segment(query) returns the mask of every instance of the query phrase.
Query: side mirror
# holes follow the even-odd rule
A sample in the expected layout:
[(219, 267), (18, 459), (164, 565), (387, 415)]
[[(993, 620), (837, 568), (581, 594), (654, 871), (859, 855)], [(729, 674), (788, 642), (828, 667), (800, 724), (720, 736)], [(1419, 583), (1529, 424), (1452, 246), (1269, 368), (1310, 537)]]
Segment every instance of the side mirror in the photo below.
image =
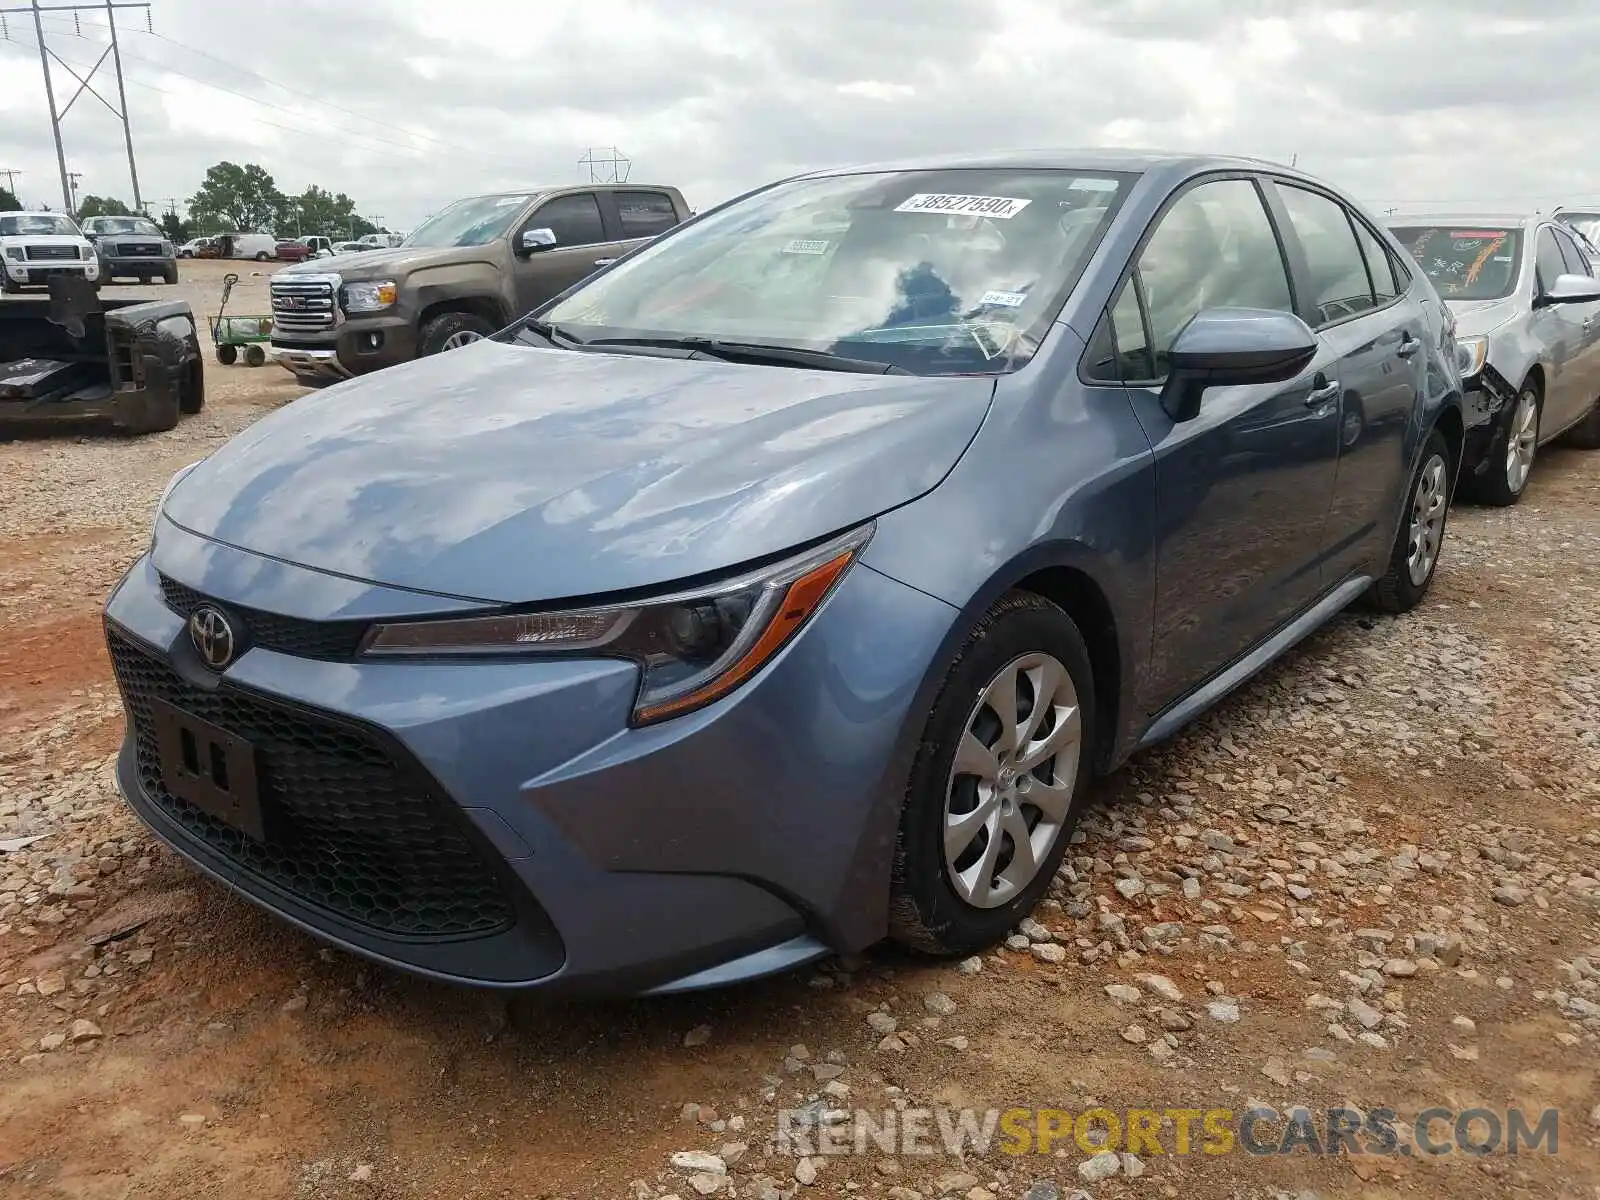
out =
[(1600, 280), (1585, 275), (1571, 274), (1562, 274), (1542, 293), (1541, 300), (1542, 304), (1558, 304), (1584, 302), (1600, 300)]
[(519, 250), (524, 253), (534, 253), (540, 250), (556, 246), (558, 242), (557, 236), (553, 230), (547, 227), (539, 227), (524, 231), (520, 236), (519, 245)]
[(1242, 308), (1217, 308), (1201, 311), (1182, 328), (1168, 354), (1169, 374), (1161, 396), (1163, 408), (1174, 421), (1191, 420), (1198, 414), (1203, 394), (1209, 387), (1282, 382), (1296, 378), (1310, 363), (1318, 350), (1315, 334), (1299, 317), (1282, 311)]

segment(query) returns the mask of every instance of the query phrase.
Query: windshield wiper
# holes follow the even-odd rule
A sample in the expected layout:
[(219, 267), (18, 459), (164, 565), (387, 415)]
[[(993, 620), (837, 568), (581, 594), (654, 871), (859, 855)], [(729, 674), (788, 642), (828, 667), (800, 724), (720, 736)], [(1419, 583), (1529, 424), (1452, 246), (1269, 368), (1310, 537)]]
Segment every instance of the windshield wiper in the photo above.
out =
[(726, 340), (708, 337), (686, 336), (677, 338), (665, 337), (621, 337), (593, 339), (582, 343), (587, 347), (640, 347), (687, 350), (695, 355), (733, 362), (760, 363), (856, 373), (911, 375), (910, 370), (877, 360), (853, 358), (819, 350), (763, 343)]
[(528, 318), (523, 321), (518, 331), (519, 336), (523, 331), (530, 331), (554, 345), (564, 348), (573, 349), (580, 348), (588, 343), (556, 325), (538, 319)]

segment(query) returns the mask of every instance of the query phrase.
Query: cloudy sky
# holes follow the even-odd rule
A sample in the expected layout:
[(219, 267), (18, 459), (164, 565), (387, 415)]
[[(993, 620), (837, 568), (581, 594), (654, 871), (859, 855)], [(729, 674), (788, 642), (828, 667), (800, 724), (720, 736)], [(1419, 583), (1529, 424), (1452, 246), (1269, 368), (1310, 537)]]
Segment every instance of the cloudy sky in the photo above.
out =
[[(404, 229), (455, 197), (476, 191), (587, 178), (586, 148), (615, 146), (632, 160), (631, 179), (679, 184), (697, 208), (786, 172), (892, 156), (996, 147), (1110, 145), (1213, 150), (1297, 162), (1379, 207), (1541, 208), (1600, 199), (1600, 3), (1581, 0), (1081, 0), (694, 0), (533, 4), (506, 0), (153, 0), (149, 33), (141, 10), (118, 18), (143, 197), (160, 201), (191, 195), (211, 162), (260, 162), (286, 191), (313, 183), (354, 196), (362, 212)], [(62, 206), (32, 17), (11, 15), (0, 48), (0, 170), (15, 169), (22, 199)], [(86, 93), (63, 122), (68, 169), (81, 173), (80, 192), (132, 199), (119, 121)], [(83, 74), (105, 47), (105, 13), (46, 17), (49, 46)], [(58, 103), (78, 85), (57, 66)], [(94, 83), (115, 103), (109, 63)]]

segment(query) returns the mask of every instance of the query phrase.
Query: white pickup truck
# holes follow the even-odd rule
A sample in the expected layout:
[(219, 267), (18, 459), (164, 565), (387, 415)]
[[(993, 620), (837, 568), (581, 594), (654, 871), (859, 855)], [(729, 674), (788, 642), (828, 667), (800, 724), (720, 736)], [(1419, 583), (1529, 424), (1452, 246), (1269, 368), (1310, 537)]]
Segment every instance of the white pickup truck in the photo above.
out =
[(97, 291), (104, 281), (101, 264), (95, 248), (70, 218), (57, 212), (0, 212), (0, 292), (13, 293), (25, 287), (47, 287), (51, 276), (66, 275), (85, 278)]

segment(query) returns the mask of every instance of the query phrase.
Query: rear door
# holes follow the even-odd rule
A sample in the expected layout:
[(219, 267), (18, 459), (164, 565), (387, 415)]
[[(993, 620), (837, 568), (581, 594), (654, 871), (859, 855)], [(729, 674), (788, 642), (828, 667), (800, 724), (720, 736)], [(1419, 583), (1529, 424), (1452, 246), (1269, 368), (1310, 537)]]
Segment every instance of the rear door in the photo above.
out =
[(607, 193), (603, 198), (603, 205), (609, 208), (607, 215), (613, 237), (617, 239), (619, 256), (673, 228), (679, 223), (677, 208), (671, 196), (661, 191), (643, 188), (635, 190), (618, 190)]
[(1155, 452), (1157, 585), (1150, 684), (1151, 712), (1159, 711), (1229, 664), (1313, 602), (1322, 588), (1318, 555), (1338, 451), (1336, 388), (1315, 368), (1289, 383), (1211, 388), (1192, 420), (1174, 422), (1160, 404), (1168, 353), (1179, 331), (1202, 309), (1235, 306), (1294, 311), (1288, 270), (1257, 183), (1251, 176), (1207, 177), (1177, 193), (1152, 227), (1089, 350), (1084, 375), (1121, 384)]
[[(576, 192), (554, 196), (539, 204), (513, 234), (515, 289), (519, 317), (594, 272), (597, 262), (616, 256), (616, 249), (608, 236), (597, 195), (592, 192)], [(518, 251), (524, 231), (547, 227), (557, 236), (555, 245), (528, 254)]]
[(1398, 284), (1395, 267), (1384, 244), (1362, 218), (1332, 194), (1295, 181), (1276, 180), (1270, 196), (1284, 233), (1296, 281), (1300, 315), (1318, 334), (1322, 345), (1316, 364), (1337, 387), (1338, 465), (1321, 542), (1324, 582), (1331, 586), (1357, 574), (1378, 572), (1390, 548), (1410, 476), (1411, 422), (1424, 388), (1426, 322), (1420, 300)]

